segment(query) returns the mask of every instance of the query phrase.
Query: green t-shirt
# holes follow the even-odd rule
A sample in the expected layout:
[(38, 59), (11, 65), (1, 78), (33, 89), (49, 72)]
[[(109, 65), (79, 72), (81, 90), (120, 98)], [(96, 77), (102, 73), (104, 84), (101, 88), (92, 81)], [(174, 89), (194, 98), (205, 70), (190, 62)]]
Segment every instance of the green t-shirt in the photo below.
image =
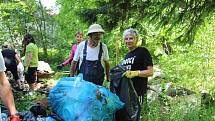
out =
[(26, 47), (25, 58), (24, 62), (24, 66), (27, 66), (27, 55), (30, 53), (32, 53), (32, 59), (31, 59), (29, 67), (38, 67), (38, 49), (37, 45), (33, 43), (29, 43)]

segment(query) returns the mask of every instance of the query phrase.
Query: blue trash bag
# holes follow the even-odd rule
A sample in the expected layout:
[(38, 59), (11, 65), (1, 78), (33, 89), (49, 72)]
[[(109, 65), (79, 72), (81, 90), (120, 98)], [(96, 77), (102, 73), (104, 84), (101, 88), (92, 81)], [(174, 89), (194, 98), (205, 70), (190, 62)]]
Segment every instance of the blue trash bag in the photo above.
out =
[(45, 117), (45, 119), (44, 117), (42, 121), (57, 121), (51, 117)]
[(80, 74), (76, 77), (67, 77), (61, 78), (57, 84), (50, 92), (48, 97), (48, 101), (49, 105), (56, 114), (64, 120), (67, 121), (113, 121), (113, 114), (124, 106), (124, 103), (120, 101), (117, 95), (110, 92), (107, 88), (93, 84), (93, 83), (83, 80), (83, 76), (84, 75)]
[[(9, 121), (9, 118), (7, 114), (5, 113), (1, 113), (0, 116), (0, 121)], [(0, 108), (0, 110), (1, 110), (1, 109)]]

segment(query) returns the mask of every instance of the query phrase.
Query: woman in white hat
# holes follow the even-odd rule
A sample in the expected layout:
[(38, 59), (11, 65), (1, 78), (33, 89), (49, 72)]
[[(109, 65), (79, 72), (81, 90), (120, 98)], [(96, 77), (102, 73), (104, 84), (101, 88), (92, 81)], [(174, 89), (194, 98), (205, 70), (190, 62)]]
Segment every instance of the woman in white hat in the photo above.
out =
[[(104, 33), (105, 32), (99, 24), (93, 24), (89, 27), (87, 35), (89, 36), (89, 39), (80, 43), (78, 46), (74, 56), (71, 68), (70, 75), (70, 76), (74, 76), (76, 70), (76, 66), (79, 66), (79, 70), (83, 75), (84, 80), (91, 82), (98, 85), (103, 85), (104, 77), (106, 71), (106, 78), (109, 82), (110, 78), (109, 69), (110, 71), (109, 59), (108, 50), (106, 44), (102, 43), (101, 40)], [(79, 65), (77, 65), (77, 63), (80, 58)]]

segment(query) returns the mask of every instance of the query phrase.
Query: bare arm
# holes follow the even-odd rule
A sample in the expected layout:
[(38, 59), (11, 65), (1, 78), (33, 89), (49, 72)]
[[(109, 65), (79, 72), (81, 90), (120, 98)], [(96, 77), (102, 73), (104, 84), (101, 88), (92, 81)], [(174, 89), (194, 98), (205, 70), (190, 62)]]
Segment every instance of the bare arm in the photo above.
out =
[(27, 56), (26, 64), (25, 67), (26, 65), (25, 70), (27, 70), (30, 65), (30, 64), (32, 57), (32, 52), (31, 52), (26, 55), (24, 56)]
[(153, 75), (153, 66), (147, 66), (147, 70), (140, 70), (139, 75), (139, 77), (148, 77)]
[(72, 49), (69, 56), (62, 64), (64, 66), (65, 66), (71, 63), (73, 59), (74, 55), (73, 49)]
[(19, 56), (18, 55), (17, 53), (15, 56), (15, 57), (18, 64), (22, 61), (21, 60)]
[(0, 96), (3, 102), (6, 106), (8, 109), (10, 113), (10, 115), (14, 115), (16, 114), (16, 110), (13, 96), (10, 86), (10, 85), (6, 77), (5, 73), (1, 71), (0, 74)]
[(107, 81), (110, 81), (110, 66), (109, 61), (104, 61), (105, 63), (105, 70), (106, 68), (105, 72), (106, 70), (106, 75)]
[(72, 61), (70, 71), (70, 76), (73, 77), (75, 75), (76, 71), (76, 66), (78, 66), (77, 63), (77, 61)]

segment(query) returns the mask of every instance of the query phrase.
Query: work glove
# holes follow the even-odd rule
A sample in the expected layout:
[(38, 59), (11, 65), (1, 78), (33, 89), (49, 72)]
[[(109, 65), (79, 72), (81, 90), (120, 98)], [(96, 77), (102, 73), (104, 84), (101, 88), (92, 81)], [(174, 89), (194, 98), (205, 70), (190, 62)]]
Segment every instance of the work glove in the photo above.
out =
[(10, 121), (21, 121), (18, 115), (11, 115), (10, 117)]
[(125, 71), (127, 72), (123, 73), (123, 76), (126, 76), (128, 78), (133, 78), (139, 76), (140, 72), (139, 70), (137, 71)]

